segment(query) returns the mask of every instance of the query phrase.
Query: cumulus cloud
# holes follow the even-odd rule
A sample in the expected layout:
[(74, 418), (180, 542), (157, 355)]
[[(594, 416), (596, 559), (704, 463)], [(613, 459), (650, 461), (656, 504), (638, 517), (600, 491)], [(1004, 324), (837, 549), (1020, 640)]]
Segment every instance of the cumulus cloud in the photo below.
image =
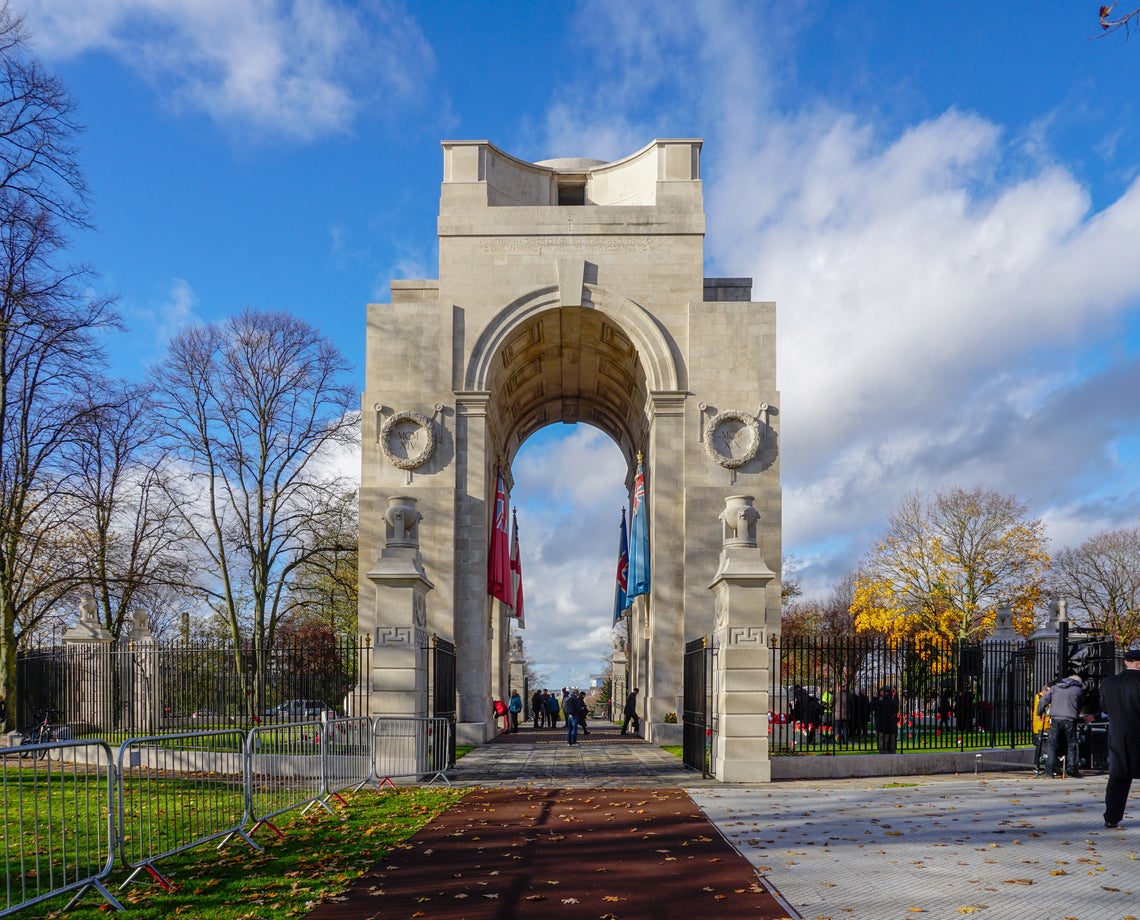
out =
[(274, 3), (246, 0), (55, 0), (50, 4), (31, 5), (26, 15), (40, 53), (49, 59), (94, 52), (110, 55), (151, 82), (170, 106), (202, 112), (226, 127), (271, 137), (288, 137), (304, 141), (347, 131), (367, 105), (383, 110), (417, 95), (424, 78), (434, 70), (433, 52), (413, 19), (399, 6), (379, 1), (361, 7), (333, 0), (286, 0)]
[(513, 463), (515, 507), (518, 513), (528, 627), (521, 633), (527, 651), (535, 660), (538, 671), (553, 686), (588, 686), (589, 676), (602, 672), (604, 660), (612, 650), (612, 620), (620, 512), (626, 501), (626, 464), (616, 445), (597, 430), (580, 424), (562, 441), (556, 426), (529, 440)]
[[(888, 514), (908, 492), (977, 485), (1020, 496), (1049, 525), (1055, 546), (1075, 542), (1098, 530), (1135, 521), (1140, 497), (1131, 475), (1140, 447), (1120, 432), (1136, 431), (1140, 266), (1133, 252), (1140, 225), (1140, 181), (1095, 210), (1091, 191), (1053, 147), (1049, 111), (1020, 134), (975, 112), (954, 108), (895, 123), (805, 92), (795, 73), (797, 46), (809, 39), (809, 9), (726, 3), (702, 4), (697, 15), (670, 4), (585, 4), (581, 19), (582, 41), (606, 44), (607, 54), (579, 85), (563, 88), (550, 106), (546, 130), (551, 156), (578, 153), (572, 141), (583, 138), (607, 156), (624, 156), (654, 136), (702, 135), (706, 141), (702, 164), (707, 218), (706, 274), (752, 276), (754, 298), (778, 303), (785, 548), (799, 557), (807, 589), (823, 593), (872, 546)], [(619, 102), (612, 109), (581, 105), (585, 93)]]

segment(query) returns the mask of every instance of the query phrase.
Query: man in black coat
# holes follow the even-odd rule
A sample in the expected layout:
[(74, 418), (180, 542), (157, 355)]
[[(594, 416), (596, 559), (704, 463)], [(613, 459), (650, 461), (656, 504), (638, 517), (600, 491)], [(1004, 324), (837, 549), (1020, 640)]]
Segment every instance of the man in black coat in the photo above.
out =
[(1106, 784), (1104, 821), (1105, 827), (1114, 828), (1120, 825), (1133, 779), (1140, 778), (1140, 647), (1131, 647), (1124, 654), (1125, 670), (1101, 682), (1102, 705), (1108, 716), (1109, 777)]
[(640, 722), (637, 712), (637, 704), (639, 689), (635, 687), (628, 695), (623, 712), (624, 718), (620, 734), (625, 735), (630, 724), (632, 721), (634, 734), (639, 734)]
[(877, 737), (878, 753), (887, 754), (893, 754), (897, 752), (897, 741), (899, 706), (899, 701), (892, 688), (885, 686), (880, 688), (879, 695), (874, 702), (874, 721)]

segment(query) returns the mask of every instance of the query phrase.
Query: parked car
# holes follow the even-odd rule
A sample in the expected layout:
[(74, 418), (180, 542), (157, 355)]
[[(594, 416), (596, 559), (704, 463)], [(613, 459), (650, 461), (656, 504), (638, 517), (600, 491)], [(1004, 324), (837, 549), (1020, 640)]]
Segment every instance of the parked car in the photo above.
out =
[(265, 716), (273, 718), (289, 720), (318, 719), (323, 716), (330, 719), (336, 717), (335, 709), (325, 702), (318, 700), (297, 699), (287, 701), (267, 711)]

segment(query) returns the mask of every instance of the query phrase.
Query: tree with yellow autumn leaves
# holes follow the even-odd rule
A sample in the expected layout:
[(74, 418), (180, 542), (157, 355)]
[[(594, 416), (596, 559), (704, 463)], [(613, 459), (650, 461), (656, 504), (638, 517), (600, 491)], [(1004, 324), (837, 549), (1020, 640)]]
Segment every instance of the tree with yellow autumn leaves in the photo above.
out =
[(1042, 597), (1049, 565), (1043, 522), (1028, 517), (1026, 505), (1018, 499), (980, 488), (969, 490), (956, 488), (927, 499), (915, 492), (889, 516), (886, 532), (865, 560), (856, 579), (853, 607), (856, 630), (896, 638), (973, 640), (986, 635), (992, 627), (997, 607), (1010, 607), (1014, 613), (1014, 627), (1026, 636), (1033, 628), (1034, 611)]

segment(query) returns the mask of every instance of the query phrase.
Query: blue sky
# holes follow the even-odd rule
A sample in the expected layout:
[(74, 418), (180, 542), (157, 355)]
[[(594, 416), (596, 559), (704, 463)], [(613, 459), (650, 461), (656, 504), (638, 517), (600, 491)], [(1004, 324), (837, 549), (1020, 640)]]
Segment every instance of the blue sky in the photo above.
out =
[[(139, 377), (178, 328), (251, 308), (291, 310), (322, 328), (361, 369), (365, 303), (387, 301), (389, 279), (437, 277), (436, 219), (441, 171), (440, 139), (486, 139), (521, 159), (627, 156), (655, 137), (703, 137), (707, 276), (753, 276), (755, 299), (778, 302), (785, 540), (809, 592), (823, 593), (869, 549), (892, 508), (910, 491), (980, 485), (1023, 498), (1060, 547), (1107, 528), (1136, 525), (1140, 506), (1140, 116), (1140, 35), (1097, 37), (1096, 2), (1031, 3), (502, 2), (396, 3), (385, 0), (11, 0), (27, 19), (37, 51), (75, 95), (86, 130), (80, 145), (98, 231), (76, 237), (73, 253), (100, 272), (99, 293), (116, 293), (131, 332), (110, 344), (118, 372)], [(528, 443), (514, 465), (528, 601), (527, 645), (551, 684), (585, 683), (607, 650), (623, 471), (616, 448), (594, 430), (557, 427)]]

